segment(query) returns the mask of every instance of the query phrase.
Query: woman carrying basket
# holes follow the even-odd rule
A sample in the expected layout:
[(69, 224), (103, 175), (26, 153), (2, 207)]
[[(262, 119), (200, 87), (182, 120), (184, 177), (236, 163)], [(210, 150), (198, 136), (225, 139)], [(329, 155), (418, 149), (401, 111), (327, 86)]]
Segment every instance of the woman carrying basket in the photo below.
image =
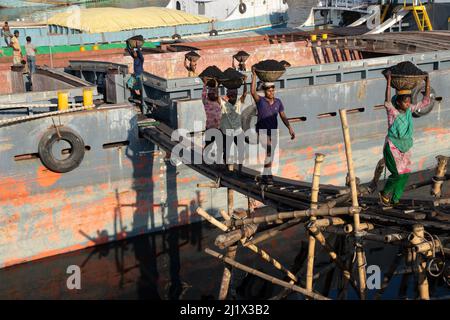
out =
[(262, 182), (269, 184), (273, 183), (272, 168), (274, 153), (272, 149), (275, 149), (277, 141), (273, 134), (277, 134), (278, 130), (278, 114), (288, 130), (292, 140), (295, 139), (295, 133), (285, 113), (283, 104), (280, 99), (275, 97), (275, 84), (266, 82), (263, 84), (264, 96), (260, 96), (257, 92), (256, 85), (256, 80), (257, 76), (255, 67), (253, 65), (252, 70), (252, 74), (251, 93), (257, 108), (257, 118), (256, 129), (259, 140), (266, 149), (266, 159), (264, 164), (264, 168), (262, 176)]
[(387, 71), (385, 75), (387, 79), (386, 93), (384, 105), (387, 111), (388, 131), (383, 151), (383, 154), (386, 166), (391, 173), (383, 189), (380, 193), (380, 199), (382, 204), (386, 206), (394, 205), (398, 204), (407, 183), (411, 170), (411, 149), (413, 145), (413, 136), (414, 130), (412, 114), (417, 111), (425, 109), (430, 106), (430, 81), (427, 75), (425, 80), (426, 84), (425, 94), (422, 101), (415, 104), (411, 104), (411, 90), (397, 90), (396, 94), (391, 100), (391, 72)]

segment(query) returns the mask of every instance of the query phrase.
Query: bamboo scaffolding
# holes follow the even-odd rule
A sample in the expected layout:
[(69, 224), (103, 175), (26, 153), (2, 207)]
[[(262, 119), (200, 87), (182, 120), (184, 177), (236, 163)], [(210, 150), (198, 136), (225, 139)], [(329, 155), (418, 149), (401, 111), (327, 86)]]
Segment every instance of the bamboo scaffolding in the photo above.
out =
[(352, 155), (352, 151), (349, 128), (347, 118), (347, 111), (348, 110), (344, 109), (339, 110), (341, 120), (344, 139), (347, 163), (349, 179), (350, 179), (350, 183), (352, 200), (352, 204), (355, 209), (353, 212), (354, 227), (354, 231), (356, 240), (356, 246), (357, 264), (359, 279), (360, 293), (360, 297), (363, 301), (365, 299), (366, 283), (365, 257), (359, 235), (360, 231), (360, 219), (359, 212), (358, 193), (355, 175)]
[(249, 267), (230, 259), (223, 255), (210, 249), (206, 248), (205, 251), (208, 254), (212, 256), (222, 260), (227, 263), (239, 269), (259, 277), (270, 282), (300, 293), (307, 297), (317, 300), (330, 300), (330, 299), (319, 294), (314, 292), (311, 292), (297, 285), (283, 281), (259, 271)]

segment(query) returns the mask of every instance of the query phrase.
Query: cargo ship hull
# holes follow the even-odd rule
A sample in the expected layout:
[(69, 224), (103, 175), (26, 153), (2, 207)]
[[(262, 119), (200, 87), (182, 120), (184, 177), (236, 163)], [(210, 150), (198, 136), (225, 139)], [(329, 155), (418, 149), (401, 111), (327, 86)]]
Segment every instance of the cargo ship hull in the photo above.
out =
[[(139, 135), (138, 120), (143, 116), (138, 108), (126, 104), (106, 106), (86, 111), (18, 122), (0, 126), (0, 268), (82, 248), (197, 221), (195, 210), (200, 205), (212, 214), (227, 207), (225, 190), (197, 188), (197, 184), (209, 181), (184, 165), (173, 166), (159, 149)], [(415, 138), (413, 171), (434, 167), (437, 154), (448, 154), (450, 147), (450, 94), (447, 89), (450, 78), (450, 52), (442, 51), (304, 66), (291, 67), (277, 83), (277, 95), (285, 104), (287, 113), (297, 134), (297, 140), (291, 141), (285, 128), (280, 127), (280, 163), (276, 175), (301, 181), (311, 181), (314, 155), (317, 151), (326, 154), (321, 180), (324, 184), (345, 185), (345, 155), (338, 112), (342, 108), (349, 108), (349, 118), (357, 176), (364, 182), (370, 181), (377, 162), (381, 158), (387, 123), (383, 106), (385, 81), (380, 72), (386, 67), (405, 60), (415, 61), (421, 69), (429, 72), (435, 96), (433, 111), (415, 120)], [(200, 97), (202, 88), (197, 78), (185, 78), (175, 75), (164, 77), (149, 73), (144, 73), (144, 84), (148, 107), (153, 111), (147, 115), (165, 122), (173, 128), (184, 128), (194, 133), (193, 120), (204, 121), (205, 117)], [(56, 126), (70, 129), (81, 135), (86, 147), (84, 158), (79, 167), (70, 172), (59, 174), (46, 169), (37, 155), (39, 142), (47, 130), (54, 130)], [(236, 207), (247, 207), (247, 199), (240, 195), (236, 200)], [(261, 166), (251, 166), (259, 170)]]

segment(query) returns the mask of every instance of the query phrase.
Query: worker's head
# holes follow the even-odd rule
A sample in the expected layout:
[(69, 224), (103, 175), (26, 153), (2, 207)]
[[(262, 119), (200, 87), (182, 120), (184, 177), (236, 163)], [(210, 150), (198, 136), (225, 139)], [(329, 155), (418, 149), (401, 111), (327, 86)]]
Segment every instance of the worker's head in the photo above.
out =
[(229, 89), (228, 88), (227, 93), (228, 102), (232, 104), (233, 105), (237, 102), (238, 94), (238, 90), (236, 89)]
[(411, 95), (409, 94), (402, 94), (396, 96), (396, 104), (397, 108), (403, 111), (405, 111), (410, 107), (411, 103)]
[(265, 83), (263, 84), (263, 88), (265, 95), (265, 97), (269, 99), (273, 99), (275, 94), (275, 85), (272, 83)]
[(19, 37), (19, 32), (20, 31), (16, 30), (15, 29), (14, 34), (15, 37)]
[(27, 36), (26, 39), (27, 42), (30, 43), (31, 43), (31, 39), (32, 40), (30, 36)]
[(6, 20), (4, 24), (6, 26), (8, 26), (8, 22)]
[(218, 98), (218, 89), (215, 87), (208, 87), (208, 90), (207, 95), (209, 100), (212, 101), (216, 101)]

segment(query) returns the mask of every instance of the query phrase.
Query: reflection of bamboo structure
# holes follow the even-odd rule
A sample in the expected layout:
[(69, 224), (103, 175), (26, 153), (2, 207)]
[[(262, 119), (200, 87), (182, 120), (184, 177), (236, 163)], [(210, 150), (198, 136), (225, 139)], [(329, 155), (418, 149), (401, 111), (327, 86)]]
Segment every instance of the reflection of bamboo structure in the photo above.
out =
[(366, 282), (365, 259), (364, 252), (362, 246), (360, 235), (361, 230), (360, 227), (360, 219), (359, 212), (358, 193), (355, 175), (354, 170), (351, 144), (349, 128), (347, 118), (347, 113), (345, 109), (341, 109), (339, 112), (341, 118), (346, 154), (349, 178), (351, 191), (352, 203), (354, 209), (353, 214), (354, 227), (354, 231), (356, 239), (356, 243), (357, 265), (359, 277), (360, 295), (361, 299), (365, 299)]

